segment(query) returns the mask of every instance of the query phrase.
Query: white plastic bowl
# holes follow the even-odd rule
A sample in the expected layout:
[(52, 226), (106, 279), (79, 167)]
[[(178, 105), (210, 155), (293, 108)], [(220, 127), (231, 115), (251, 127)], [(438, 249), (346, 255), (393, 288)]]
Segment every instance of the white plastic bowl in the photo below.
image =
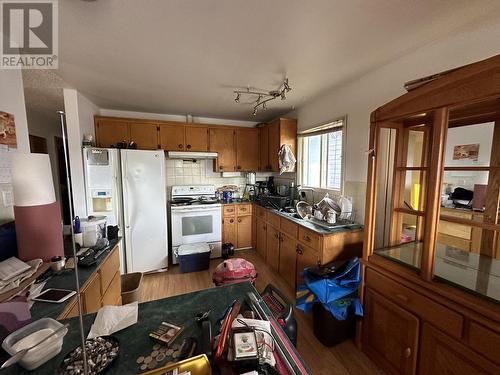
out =
[[(12, 356), (22, 349), (28, 348), (39, 342), (53, 332), (63, 326), (60, 322), (50, 318), (42, 318), (23, 327), (12, 333), (3, 340), (2, 348)], [(64, 337), (68, 331), (66, 327), (40, 345), (28, 351), (18, 363), (27, 370), (32, 370), (37, 368), (60, 353), (62, 346)]]

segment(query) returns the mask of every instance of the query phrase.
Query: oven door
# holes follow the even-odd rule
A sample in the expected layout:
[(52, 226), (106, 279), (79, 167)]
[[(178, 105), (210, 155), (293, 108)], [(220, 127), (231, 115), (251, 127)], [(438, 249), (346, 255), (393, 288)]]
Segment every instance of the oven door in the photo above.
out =
[(220, 205), (200, 206), (172, 207), (171, 213), (172, 219), (172, 246), (178, 246), (184, 244), (203, 242), (214, 242), (221, 241), (221, 210)]

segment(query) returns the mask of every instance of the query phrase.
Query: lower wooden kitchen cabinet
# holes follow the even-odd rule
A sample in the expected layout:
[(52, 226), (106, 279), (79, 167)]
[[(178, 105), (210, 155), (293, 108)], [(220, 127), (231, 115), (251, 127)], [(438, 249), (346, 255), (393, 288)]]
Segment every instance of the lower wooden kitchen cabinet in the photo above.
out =
[(279, 264), (279, 273), (286, 281), (292, 289), (295, 288), (296, 276), (295, 271), (297, 268), (297, 247), (298, 245), (296, 239), (292, 237), (285, 233), (281, 233), (280, 241)]
[(226, 204), (222, 206), (222, 221), (223, 235), (222, 233), (223, 243), (232, 243), (236, 249), (247, 248), (252, 247), (252, 204)]
[(278, 271), (279, 267), (280, 253), (280, 234), (279, 230), (269, 224), (267, 228), (266, 253), (266, 262), (270, 267), (276, 271)]
[[(471, 375), (496, 374), (500, 374), (500, 367), (491, 362), (455, 340), (424, 322), (422, 330), (422, 334), (420, 346), (419, 371), (419, 375), (438, 374)], [(496, 346), (497, 356), (500, 354), (500, 348)]]
[(267, 247), (267, 225), (265, 221), (266, 220), (262, 220), (257, 217), (256, 222), (255, 247), (257, 251), (263, 259), (266, 259)]
[(255, 247), (258, 253), (265, 259), (267, 264), (284, 278), (293, 291), (297, 285), (303, 281), (302, 275), (304, 268), (328, 263), (337, 259), (347, 259), (353, 256), (360, 256), (362, 249), (362, 241), (363, 233), (362, 229), (355, 229), (347, 231), (341, 231), (334, 233), (321, 233), (308, 229), (296, 222), (254, 203), (253, 209), (255, 220)]
[(368, 288), (365, 292), (364, 306), (365, 312), (364, 327), (363, 348), (374, 360), (382, 365), (384, 369), (388, 369), (395, 374), (403, 374), (408, 375), (415, 374), (419, 327), (419, 322), (418, 318), (374, 291)]
[[(116, 245), (110, 252), (85, 283), (81, 287), (80, 295), (82, 300), (83, 313), (86, 314), (96, 312), (103, 306), (108, 305), (121, 305), (121, 276), (119, 266), (119, 245)], [(77, 297), (73, 297), (66, 307), (62, 314), (57, 318), (62, 319), (73, 317), (78, 315)]]

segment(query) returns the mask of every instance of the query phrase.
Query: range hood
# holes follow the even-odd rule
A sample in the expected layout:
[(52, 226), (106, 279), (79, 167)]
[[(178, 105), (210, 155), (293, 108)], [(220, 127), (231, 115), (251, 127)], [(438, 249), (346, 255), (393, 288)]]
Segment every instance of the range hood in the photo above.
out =
[(215, 159), (219, 156), (217, 152), (199, 152), (177, 151), (168, 151), (167, 156), (172, 159), (194, 160), (203, 159)]

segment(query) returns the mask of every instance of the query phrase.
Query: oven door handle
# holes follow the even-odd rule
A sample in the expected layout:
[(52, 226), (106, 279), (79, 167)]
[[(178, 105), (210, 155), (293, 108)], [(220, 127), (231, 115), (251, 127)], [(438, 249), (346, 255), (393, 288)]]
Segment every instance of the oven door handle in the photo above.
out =
[(197, 212), (208, 212), (206, 213), (213, 212), (220, 212), (220, 206), (219, 208), (201, 209), (203, 208), (189, 209), (180, 209), (172, 210), (172, 214), (178, 213)]

